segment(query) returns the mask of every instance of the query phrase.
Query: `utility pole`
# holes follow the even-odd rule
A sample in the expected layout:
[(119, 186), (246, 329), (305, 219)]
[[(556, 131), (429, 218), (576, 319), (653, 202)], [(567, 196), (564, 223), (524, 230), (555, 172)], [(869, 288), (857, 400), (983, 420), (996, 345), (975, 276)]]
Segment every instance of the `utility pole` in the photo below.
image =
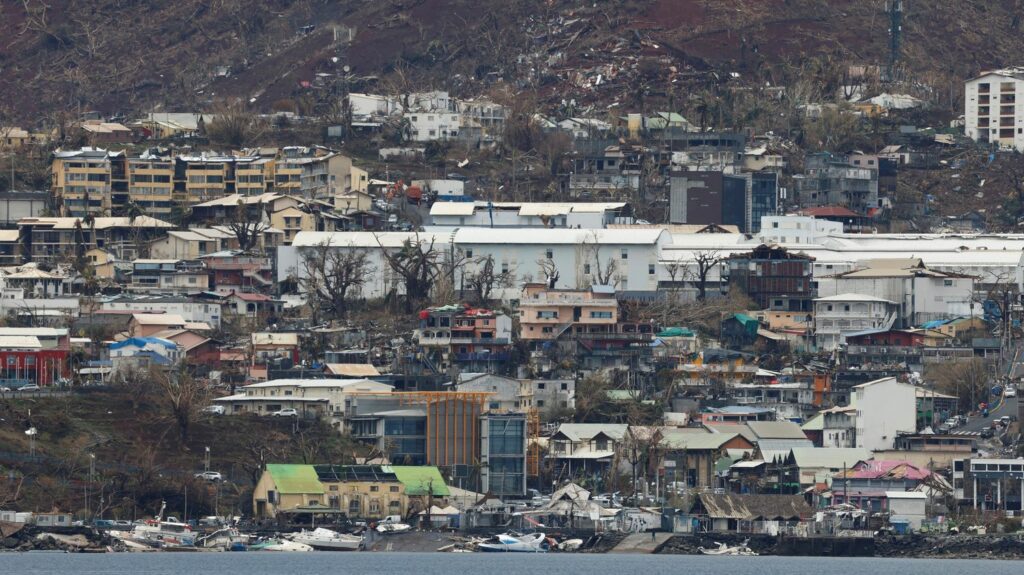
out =
[(898, 61), (902, 40), (903, 0), (888, 0), (887, 7), (890, 22), (889, 29), (889, 57), (888, 68), (886, 74), (886, 79), (889, 83), (895, 81), (896, 71), (896, 65)]

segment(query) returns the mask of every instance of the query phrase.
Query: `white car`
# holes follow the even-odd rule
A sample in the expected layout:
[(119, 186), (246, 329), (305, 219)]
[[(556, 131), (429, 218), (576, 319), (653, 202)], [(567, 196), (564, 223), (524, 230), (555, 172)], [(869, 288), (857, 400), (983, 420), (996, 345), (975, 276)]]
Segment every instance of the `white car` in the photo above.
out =
[(205, 407), (201, 410), (203, 414), (204, 413), (219, 415), (225, 415), (225, 406), (219, 405), (211, 405)]
[(269, 415), (276, 417), (297, 417), (298, 413), (296, 409), (292, 408), (285, 408), (272, 413)]
[(37, 385), (33, 384), (29, 384), (18, 388), (18, 391), (26, 392), (31, 391), (39, 391), (41, 388)]
[(223, 480), (221, 473), (213, 471), (206, 471), (204, 472), (197, 473), (193, 476), (198, 479), (203, 479), (207, 481), (212, 481), (214, 482)]
[(1004, 391), (1004, 397), (1007, 398), (1012, 398), (1016, 397), (1017, 393), (1015, 388), (1013, 387), (1007, 387)]

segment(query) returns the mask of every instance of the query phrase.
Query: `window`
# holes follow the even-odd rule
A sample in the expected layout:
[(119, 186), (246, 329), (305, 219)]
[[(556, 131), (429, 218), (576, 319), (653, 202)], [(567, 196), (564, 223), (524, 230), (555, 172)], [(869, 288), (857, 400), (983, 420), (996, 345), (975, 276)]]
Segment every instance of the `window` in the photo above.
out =
[(544, 400), (537, 400), (537, 407), (544, 407)]
[(370, 488), (370, 492), (379, 492), (379, 486), (375, 485), (371, 485)]
[(620, 253), (620, 257), (624, 260), (628, 259), (628, 250), (626, 249), (622, 249)]
[(380, 501), (377, 499), (371, 499), (369, 506), (369, 512), (372, 516), (380, 513)]
[(560, 387), (562, 391), (567, 391), (568, 387), (568, 384), (564, 382), (560, 384)]
[(352, 499), (349, 503), (349, 516), (359, 516), (360, 512), (360, 503), (359, 499)]
[(648, 274), (651, 275), (655, 275), (656, 271), (656, 266), (653, 264), (649, 264), (648, 269)]
[(473, 257), (473, 253), (472, 249), (467, 249), (465, 253), (467, 258), (471, 258)]
[(558, 319), (558, 311), (556, 310), (554, 311), (537, 311), (537, 319)]
[(591, 272), (591, 266), (589, 263), (585, 263), (583, 269), (583, 273), (588, 276)]
[(595, 449), (599, 451), (608, 451), (608, 442), (607, 438), (602, 438), (595, 440)]
[[(390, 485), (389, 490), (391, 493), (398, 493), (399, 491), (399, 487), (397, 486), (391, 486)], [(396, 503), (398, 502), (394, 502), (392, 503)]]
[(553, 250), (549, 249), (545, 251), (545, 257), (548, 259), (552, 259), (553, 257)]
[(851, 308), (850, 307), (849, 305), (844, 305), (844, 310), (845, 312), (849, 312)]
[(943, 281), (944, 288), (945, 287), (952, 287), (953, 285), (953, 280), (949, 279), (947, 279)]
[(544, 390), (546, 386), (546, 384), (542, 382), (539, 382), (537, 385), (537, 389), (540, 390)]
[(509, 264), (506, 262), (502, 262), (501, 269), (502, 274), (507, 274), (509, 271)]
[(595, 319), (612, 319), (612, 311), (590, 311), (590, 318)]

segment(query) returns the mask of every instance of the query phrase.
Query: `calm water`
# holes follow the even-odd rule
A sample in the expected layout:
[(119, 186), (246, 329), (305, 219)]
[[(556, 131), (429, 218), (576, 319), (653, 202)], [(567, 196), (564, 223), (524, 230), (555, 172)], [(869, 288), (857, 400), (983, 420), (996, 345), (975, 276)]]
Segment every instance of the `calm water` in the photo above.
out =
[(176, 554), (172, 553), (82, 555), (78, 554), (0, 554), (0, 574), (123, 575), (188, 575), (193, 574), (228, 575), (232, 574), (257, 575), (382, 575), (415, 573), (419, 575), (499, 574), (504, 575), (700, 575), (708, 574), (739, 575), (792, 575), (834, 573), (921, 575), (951, 574), (1020, 575), (1024, 572), (1024, 561), (933, 560), (852, 558), (736, 557), (622, 555), (523, 554), (377, 553), (231, 553)]

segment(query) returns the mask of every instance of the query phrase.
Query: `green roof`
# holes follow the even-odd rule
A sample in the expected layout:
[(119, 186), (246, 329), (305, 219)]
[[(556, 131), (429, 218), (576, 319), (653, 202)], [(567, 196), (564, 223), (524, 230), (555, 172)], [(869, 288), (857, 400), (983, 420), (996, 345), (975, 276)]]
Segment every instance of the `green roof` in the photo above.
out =
[(437, 467), (429, 466), (384, 466), (384, 470), (392, 472), (405, 487), (405, 494), (412, 496), (428, 495), (428, 489), (432, 491), (434, 496), (446, 496), (450, 494), (445, 481)]
[(693, 331), (687, 328), (675, 327), (670, 327), (656, 334), (657, 337), (692, 337), (695, 335)]
[(313, 465), (295, 464), (268, 464), (267, 468), (280, 494), (323, 494), (324, 490)]

